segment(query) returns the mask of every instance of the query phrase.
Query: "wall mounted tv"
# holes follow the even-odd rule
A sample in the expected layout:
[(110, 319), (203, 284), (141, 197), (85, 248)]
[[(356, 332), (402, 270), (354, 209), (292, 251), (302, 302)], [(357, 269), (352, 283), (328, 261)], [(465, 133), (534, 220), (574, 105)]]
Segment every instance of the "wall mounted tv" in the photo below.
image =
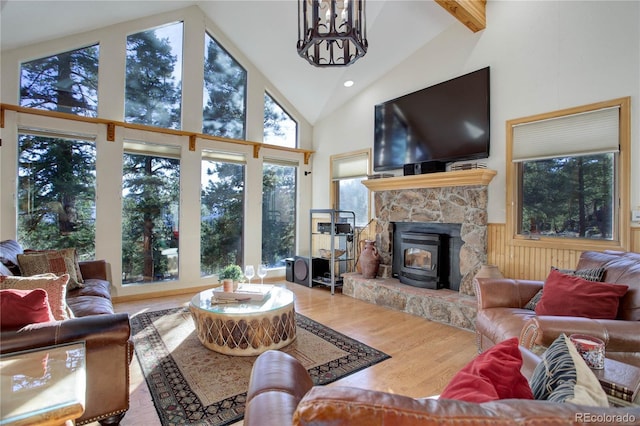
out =
[(394, 99), (375, 106), (374, 159), (374, 171), (401, 169), (406, 164), (436, 161), (444, 163), (485, 158), (489, 157), (490, 137), (490, 93), (489, 66), (482, 69)]

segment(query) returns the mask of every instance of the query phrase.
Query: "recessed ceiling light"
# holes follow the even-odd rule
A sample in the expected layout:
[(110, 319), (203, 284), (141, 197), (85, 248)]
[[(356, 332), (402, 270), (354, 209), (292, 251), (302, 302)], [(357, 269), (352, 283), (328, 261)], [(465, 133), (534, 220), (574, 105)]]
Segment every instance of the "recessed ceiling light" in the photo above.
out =
[(343, 83), (345, 87), (350, 87), (354, 85), (354, 81), (350, 80), (348, 80)]

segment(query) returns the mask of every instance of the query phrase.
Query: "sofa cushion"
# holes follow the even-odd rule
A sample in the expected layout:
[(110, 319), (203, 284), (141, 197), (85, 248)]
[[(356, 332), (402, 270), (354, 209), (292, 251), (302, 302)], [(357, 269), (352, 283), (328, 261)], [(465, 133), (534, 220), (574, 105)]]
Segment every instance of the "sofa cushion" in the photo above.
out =
[(543, 287), (543, 294), (535, 309), (537, 315), (575, 316), (596, 319), (613, 319), (617, 317), (620, 298), (627, 292), (628, 286), (620, 284), (610, 284), (588, 281), (576, 276), (567, 275), (555, 270), (551, 270)]
[(6, 289), (0, 290), (0, 325), (3, 330), (19, 328), (29, 324), (46, 322), (55, 320), (52, 314), (49, 304), (46, 291), (39, 288), (32, 290)]
[(522, 358), (518, 345), (518, 339), (514, 337), (498, 344), (475, 358), (455, 375), (439, 396), (443, 399), (453, 399), (480, 403), (494, 400), (515, 398), (520, 399), (533, 399), (533, 395), (527, 379), (521, 374)]
[(92, 296), (99, 297), (111, 300), (110, 286), (110, 282), (105, 280), (88, 278), (90, 279), (85, 279), (85, 281), (82, 288), (71, 289), (67, 291), (67, 299), (80, 296)]
[(23, 253), (23, 249), (17, 241), (13, 240), (5, 240), (0, 242), (0, 262), (9, 269), (12, 275), (20, 275), (20, 271), (17, 256)]
[(69, 274), (69, 286), (71, 289), (81, 287), (83, 282), (79, 266), (77, 260), (76, 250), (72, 248), (58, 250), (42, 250), (44, 251), (29, 250), (17, 256), (21, 272), (23, 276), (29, 276), (48, 273), (52, 273), (58, 275)]
[(584, 361), (566, 335), (562, 333), (542, 355), (542, 360), (535, 369), (530, 382), (535, 399), (552, 401), (561, 403), (568, 402), (582, 405), (608, 407), (607, 395), (602, 388), (597, 378)]
[(56, 320), (64, 320), (69, 318), (66, 309), (66, 288), (69, 277), (68, 273), (58, 276), (52, 274), (41, 275), (25, 277), (9, 276), (0, 276), (0, 289), (13, 289), (32, 290), (38, 288), (44, 289), (46, 291), (50, 308), (53, 315)]
[[(601, 267), (582, 269), (573, 270), (567, 269), (561, 269), (553, 267), (552, 266), (552, 270), (556, 270), (562, 273), (569, 275), (577, 276), (584, 279), (588, 281), (602, 281), (605, 272), (605, 268)], [(543, 289), (541, 289), (530, 299), (524, 307), (525, 309), (534, 310), (541, 299), (543, 293)]]
[(68, 298), (67, 303), (75, 318), (95, 315), (110, 314), (114, 313), (113, 305), (110, 299), (106, 299), (102, 297), (92, 296), (77, 296), (79, 297)]

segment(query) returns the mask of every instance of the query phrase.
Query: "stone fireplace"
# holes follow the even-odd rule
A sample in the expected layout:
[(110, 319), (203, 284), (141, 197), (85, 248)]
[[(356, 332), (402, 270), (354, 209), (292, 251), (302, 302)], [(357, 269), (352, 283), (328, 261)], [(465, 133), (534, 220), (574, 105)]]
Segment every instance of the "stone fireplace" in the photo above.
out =
[[(442, 225), (454, 228), (453, 235), (458, 239), (455, 245), (456, 256), (451, 261), (457, 263), (446, 287), (436, 286), (428, 288), (404, 284), (392, 277), (380, 277), (368, 281), (358, 274), (347, 274), (344, 281), (343, 294), (403, 311), (473, 331), (477, 304), (473, 282), (474, 275), (487, 260), (487, 211), (488, 195), (487, 186), (497, 172), (486, 168), (424, 175), (404, 176), (366, 181), (365, 186), (374, 191), (376, 231), (376, 242), (381, 258), (382, 270), (393, 271), (394, 226), (399, 223), (438, 228)], [(433, 234), (443, 233), (437, 230)]]

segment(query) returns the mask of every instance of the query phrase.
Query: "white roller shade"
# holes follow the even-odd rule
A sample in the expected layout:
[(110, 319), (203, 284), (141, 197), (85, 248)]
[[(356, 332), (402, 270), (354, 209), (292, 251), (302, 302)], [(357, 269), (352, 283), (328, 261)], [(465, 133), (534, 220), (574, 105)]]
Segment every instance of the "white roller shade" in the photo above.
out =
[(357, 155), (333, 158), (332, 161), (332, 179), (335, 180), (345, 179), (357, 177), (362, 177), (368, 175), (368, 156), (365, 152)]
[(207, 150), (203, 150), (202, 155), (203, 159), (214, 161), (228, 162), (233, 163), (246, 163), (246, 158), (245, 154), (241, 153), (230, 152)]
[(516, 125), (513, 128), (513, 161), (517, 162), (546, 159), (559, 157), (585, 155), (619, 151), (619, 107), (612, 107), (592, 111)]
[(145, 142), (126, 140), (123, 144), (125, 152), (133, 154), (154, 156), (158, 156), (177, 159), (180, 158), (180, 147), (173, 145), (154, 144)]

